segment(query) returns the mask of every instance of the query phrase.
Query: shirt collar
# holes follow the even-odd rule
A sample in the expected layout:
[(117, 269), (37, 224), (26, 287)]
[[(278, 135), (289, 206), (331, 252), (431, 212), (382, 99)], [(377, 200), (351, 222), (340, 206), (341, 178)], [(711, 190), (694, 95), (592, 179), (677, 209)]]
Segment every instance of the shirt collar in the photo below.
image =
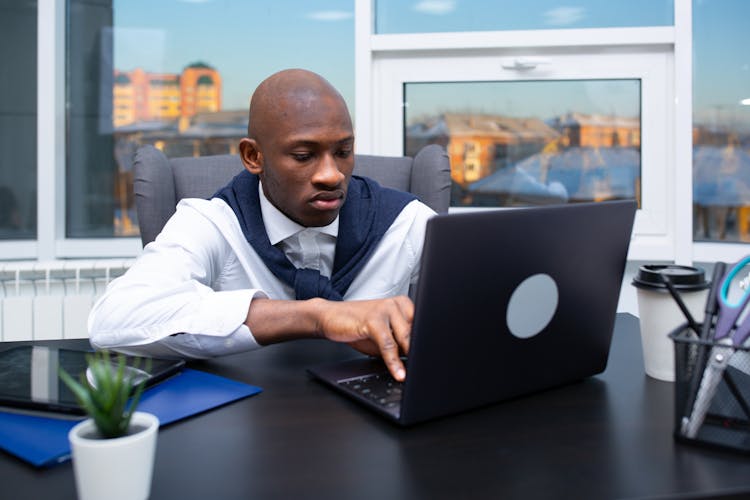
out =
[(338, 234), (339, 224), (339, 218), (338, 214), (333, 222), (326, 226), (307, 228), (291, 220), (273, 205), (266, 197), (263, 191), (260, 181), (258, 187), (261, 212), (262, 217), (270, 243), (274, 245), (291, 237), (307, 229), (325, 234), (336, 238)]

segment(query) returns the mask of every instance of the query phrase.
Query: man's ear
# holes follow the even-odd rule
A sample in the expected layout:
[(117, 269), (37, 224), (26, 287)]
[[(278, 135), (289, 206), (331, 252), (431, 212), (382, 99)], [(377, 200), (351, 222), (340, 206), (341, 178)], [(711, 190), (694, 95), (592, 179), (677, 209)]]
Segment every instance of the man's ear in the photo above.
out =
[(255, 139), (243, 138), (239, 144), (239, 156), (244, 166), (250, 173), (259, 174), (263, 171), (263, 156)]

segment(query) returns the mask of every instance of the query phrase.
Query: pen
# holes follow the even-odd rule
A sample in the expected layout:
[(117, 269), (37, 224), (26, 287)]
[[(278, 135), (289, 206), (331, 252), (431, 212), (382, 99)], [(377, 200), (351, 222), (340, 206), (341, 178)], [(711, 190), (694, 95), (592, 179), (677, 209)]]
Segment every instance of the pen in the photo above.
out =
[(713, 320), (717, 310), (717, 296), (719, 284), (722, 280), (725, 271), (726, 265), (724, 262), (716, 262), (713, 271), (711, 285), (706, 303), (704, 320), (700, 336), (700, 340), (708, 341), (711, 335), (711, 331), (713, 324)]
[[(709, 342), (712, 334), (713, 322), (718, 308), (717, 295), (725, 270), (726, 264), (720, 261), (715, 263), (709, 292), (706, 301), (704, 318), (701, 331), (699, 337), (702, 342)], [(690, 379), (690, 387), (687, 395), (686, 414), (689, 415), (692, 410), (697, 394), (699, 383), (707, 361), (706, 357), (708, 352), (705, 345), (701, 343), (697, 347), (697, 352), (694, 364), (692, 368), (692, 373), (688, 372)]]

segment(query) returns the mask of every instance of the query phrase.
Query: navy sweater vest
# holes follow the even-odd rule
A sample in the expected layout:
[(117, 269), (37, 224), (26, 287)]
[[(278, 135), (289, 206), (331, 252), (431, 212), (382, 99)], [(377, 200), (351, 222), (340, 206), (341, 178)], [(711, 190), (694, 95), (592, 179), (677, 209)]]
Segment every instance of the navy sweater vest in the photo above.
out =
[(234, 211), (246, 239), (275, 276), (294, 289), (296, 298), (301, 300), (318, 297), (334, 300), (342, 300), (350, 285), (367, 261), (386, 232), (403, 208), (416, 197), (410, 194), (382, 187), (370, 178), (352, 176), (349, 183), (347, 197), (339, 213), (339, 231), (336, 245), (333, 270), (330, 280), (313, 269), (297, 268), (288, 260), (283, 251), (271, 245), (263, 223), (258, 192), (259, 177), (244, 170), (213, 196), (223, 199)]

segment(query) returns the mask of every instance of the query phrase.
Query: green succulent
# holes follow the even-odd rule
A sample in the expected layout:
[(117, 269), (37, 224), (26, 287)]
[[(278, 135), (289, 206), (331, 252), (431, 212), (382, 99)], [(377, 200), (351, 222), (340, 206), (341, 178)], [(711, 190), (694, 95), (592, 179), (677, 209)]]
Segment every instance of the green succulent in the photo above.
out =
[(100, 434), (105, 438), (114, 438), (126, 435), (133, 414), (139, 403), (145, 383), (145, 378), (138, 382), (135, 375), (142, 360), (136, 357), (131, 367), (127, 366), (125, 355), (118, 353), (116, 358), (112, 358), (106, 349), (86, 355), (90, 381), (85, 372), (80, 374), (80, 383), (61, 368), (58, 375), (73, 393), (82, 409), (93, 419)]

